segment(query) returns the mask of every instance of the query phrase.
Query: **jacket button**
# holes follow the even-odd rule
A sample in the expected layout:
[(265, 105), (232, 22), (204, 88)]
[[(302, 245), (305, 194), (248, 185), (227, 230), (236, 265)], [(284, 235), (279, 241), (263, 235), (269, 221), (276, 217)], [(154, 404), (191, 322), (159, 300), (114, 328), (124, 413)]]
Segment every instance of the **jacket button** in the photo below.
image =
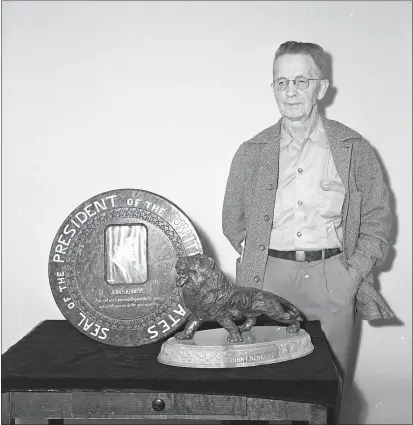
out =
[(259, 248), (262, 252), (263, 251), (265, 250), (265, 246), (264, 245), (260, 245)]
[(260, 277), (259, 276), (255, 276), (254, 279), (255, 282), (259, 282), (260, 281)]
[(298, 168), (298, 172), (301, 173), (303, 172), (303, 169), (302, 168)]
[(273, 190), (274, 189), (274, 185), (273, 184), (269, 184), (268, 186), (268, 190)]
[(302, 236), (302, 233), (301, 232), (297, 232), (297, 236), (300, 237)]
[(269, 221), (270, 220), (270, 216), (269, 215), (265, 215), (264, 218), (265, 221)]

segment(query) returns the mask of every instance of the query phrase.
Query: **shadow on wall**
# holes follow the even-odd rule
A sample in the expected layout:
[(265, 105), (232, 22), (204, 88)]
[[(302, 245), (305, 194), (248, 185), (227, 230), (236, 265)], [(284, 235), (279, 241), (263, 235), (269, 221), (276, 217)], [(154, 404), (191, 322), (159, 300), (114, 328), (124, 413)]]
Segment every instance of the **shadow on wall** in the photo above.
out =
[(218, 267), (221, 268), (221, 265), (215, 249), (214, 248), (212, 243), (209, 237), (205, 232), (201, 226), (193, 221), (192, 221), (202, 244), (203, 248), (204, 254), (212, 258), (215, 262)]
[(333, 84), (333, 73), (332, 56), (329, 52), (324, 52), (325, 60), (325, 78), (329, 80), (329, 86), (327, 91), (323, 99), (318, 102), (318, 109), (320, 113), (324, 116), (326, 116), (326, 108), (331, 105), (334, 101), (337, 94), (338, 90)]
[[(362, 331), (362, 318), (357, 314), (355, 326), (355, 339), (354, 350), (351, 356), (347, 374), (347, 378), (351, 388), (343, 394), (340, 423), (347, 424), (364, 424), (367, 414), (367, 404), (363, 395), (358, 386), (354, 384), (354, 375), (358, 357)], [(377, 289), (380, 289), (379, 278), (381, 273), (391, 270), (396, 254), (394, 247), (397, 239), (398, 231), (398, 220), (396, 212), (396, 200), (393, 192), (391, 189), (388, 173), (380, 156), (376, 149), (374, 150), (383, 171), (383, 178), (389, 190), (389, 203), (392, 216), (392, 223), (389, 241), (389, 251), (385, 263), (381, 266), (375, 267), (373, 271), (374, 279)], [(385, 320), (381, 319), (368, 322), (369, 325), (374, 327), (393, 326), (401, 326), (405, 324), (396, 317), (390, 320)]]
[(362, 320), (360, 316), (356, 315), (354, 335), (354, 348), (351, 354), (347, 371), (346, 384), (346, 388), (344, 392), (341, 404), (340, 420), (339, 424), (364, 424), (367, 416), (367, 403), (360, 388), (354, 382), (354, 378), (357, 362), (362, 332)]
[[(389, 190), (389, 202), (392, 215), (392, 223), (389, 244), (389, 250), (385, 264), (374, 268), (373, 272), (375, 282), (377, 282), (377, 289), (380, 289), (379, 278), (381, 273), (391, 270), (396, 253), (394, 246), (396, 242), (398, 231), (398, 219), (396, 213), (396, 200), (393, 192), (391, 189), (390, 181), (387, 170), (379, 153), (372, 144), (375, 153), (382, 168), (384, 180)], [(319, 112), (325, 116), (326, 116), (326, 108), (333, 103), (337, 94), (338, 90), (333, 84), (333, 64), (332, 55), (325, 51), (325, 77), (330, 81), (330, 85), (324, 98), (319, 103)], [(389, 320), (377, 320), (370, 322), (371, 325), (376, 327), (387, 326), (400, 326), (405, 324), (397, 318)]]
[[(367, 415), (367, 405), (366, 400), (359, 388), (354, 382), (354, 376), (357, 363), (362, 332), (362, 320), (360, 316), (356, 315), (353, 351), (350, 358), (349, 366), (347, 372), (347, 388), (349, 389), (344, 391), (341, 408), (340, 423), (347, 424), (360, 424), (364, 423)], [(379, 153), (374, 149), (376, 155), (381, 166), (384, 180), (389, 190), (389, 203), (392, 216), (392, 221), (391, 232), (389, 242), (389, 251), (384, 265), (373, 268), (374, 280), (378, 289), (380, 289), (379, 278), (381, 273), (391, 270), (396, 254), (394, 246), (397, 238), (398, 230), (398, 220), (396, 212), (396, 200), (393, 192), (391, 188), (389, 176), (386, 168)], [(326, 78), (330, 81), (330, 85), (325, 97), (319, 103), (319, 112), (326, 117), (326, 110), (333, 102), (337, 94), (338, 90), (333, 84), (333, 63), (331, 54), (325, 52), (326, 59), (325, 66), (325, 70)], [(368, 323), (373, 327), (394, 326), (401, 326), (405, 324), (397, 318), (389, 320), (374, 320)]]
[[(340, 423), (347, 424), (360, 424), (364, 423), (367, 415), (367, 405), (366, 400), (358, 386), (354, 382), (354, 375), (358, 359), (362, 330), (362, 319), (357, 313), (355, 323), (354, 343), (347, 374), (347, 386), (348, 390), (345, 390), (343, 395), (340, 419)], [(389, 190), (389, 203), (392, 216), (392, 224), (389, 242), (389, 251), (384, 265), (374, 268), (373, 272), (377, 290), (380, 289), (379, 278), (381, 273), (391, 270), (396, 254), (394, 247), (397, 238), (398, 230), (398, 219), (396, 213), (396, 200), (393, 192), (391, 188), (389, 176), (379, 153), (374, 149), (376, 155), (381, 166), (384, 180)], [(331, 53), (325, 52), (325, 77), (329, 80), (330, 84), (325, 97), (319, 103), (319, 112), (326, 117), (326, 110), (334, 101), (338, 92), (338, 88), (333, 85), (333, 62)], [(367, 323), (373, 327), (394, 326), (401, 326), (405, 324), (397, 318), (389, 320), (374, 320)]]

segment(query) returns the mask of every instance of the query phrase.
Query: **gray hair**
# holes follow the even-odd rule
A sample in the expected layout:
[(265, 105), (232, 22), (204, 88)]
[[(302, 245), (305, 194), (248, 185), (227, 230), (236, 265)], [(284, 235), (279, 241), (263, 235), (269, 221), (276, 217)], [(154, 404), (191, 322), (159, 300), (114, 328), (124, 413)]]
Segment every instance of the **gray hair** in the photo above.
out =
[(324, 51), (322, 47), (316, 44), (312, 43), (291, 41), (286, 41), (280, 45), (275, 54), (273, 62), (273, 69), (277, 59), (281, 56), (287, 54), (305, 54), (310, 56), (313, 60), (316, 66), (320, 78), (325, 78), (325, 60)]

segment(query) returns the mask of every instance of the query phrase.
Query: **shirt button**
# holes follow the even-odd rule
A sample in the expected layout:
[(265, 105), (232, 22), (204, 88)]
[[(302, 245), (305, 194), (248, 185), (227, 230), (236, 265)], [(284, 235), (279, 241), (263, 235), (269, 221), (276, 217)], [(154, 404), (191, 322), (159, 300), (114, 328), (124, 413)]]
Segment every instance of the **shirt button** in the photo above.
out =
[(263, 251), (265, 250), (265, 246), (264, 245), (260, 245), (259, 248), (262, 252)]
[(297, 232), (297, 236), (300, 237), (302, 236), (302, 233), (301, 232)]
[(273, 184), (269, 184), (267, 188), (269, 189), (267, 190), (273, 190), (274, 189), (274, 185)]
[(269, 215), (265, 215), (264, 218), (265, 221), (269, 221), (270, 217)]
[(303, 171), (302, 167), (301, 169), (300, 167), (298, 170), (299, 173), (302, 173)]
[(298, 205), (302, 205), (303, 203), (303, 201), (299, 200), (298, 203)]
[(255, 276), (254, 279), (255, 282), (259, 282), (260, 281), (260, 277), (259, 276)]

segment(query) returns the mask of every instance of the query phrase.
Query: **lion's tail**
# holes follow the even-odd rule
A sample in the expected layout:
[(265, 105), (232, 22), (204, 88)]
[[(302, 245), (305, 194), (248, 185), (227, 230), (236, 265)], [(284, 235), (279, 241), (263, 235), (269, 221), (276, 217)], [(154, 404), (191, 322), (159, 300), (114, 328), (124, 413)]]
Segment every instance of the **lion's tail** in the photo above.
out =
[(299, 310), (290, 302), (284, 298), (278, 295), (275, 295), (281, 305), (285, 308), (286, 306), (289, 311), (290, 317), (290, 319), (286, 319), (278, 318), (276, 320), (282, 323), (290, 324), (301, 318), (301, 314)]

